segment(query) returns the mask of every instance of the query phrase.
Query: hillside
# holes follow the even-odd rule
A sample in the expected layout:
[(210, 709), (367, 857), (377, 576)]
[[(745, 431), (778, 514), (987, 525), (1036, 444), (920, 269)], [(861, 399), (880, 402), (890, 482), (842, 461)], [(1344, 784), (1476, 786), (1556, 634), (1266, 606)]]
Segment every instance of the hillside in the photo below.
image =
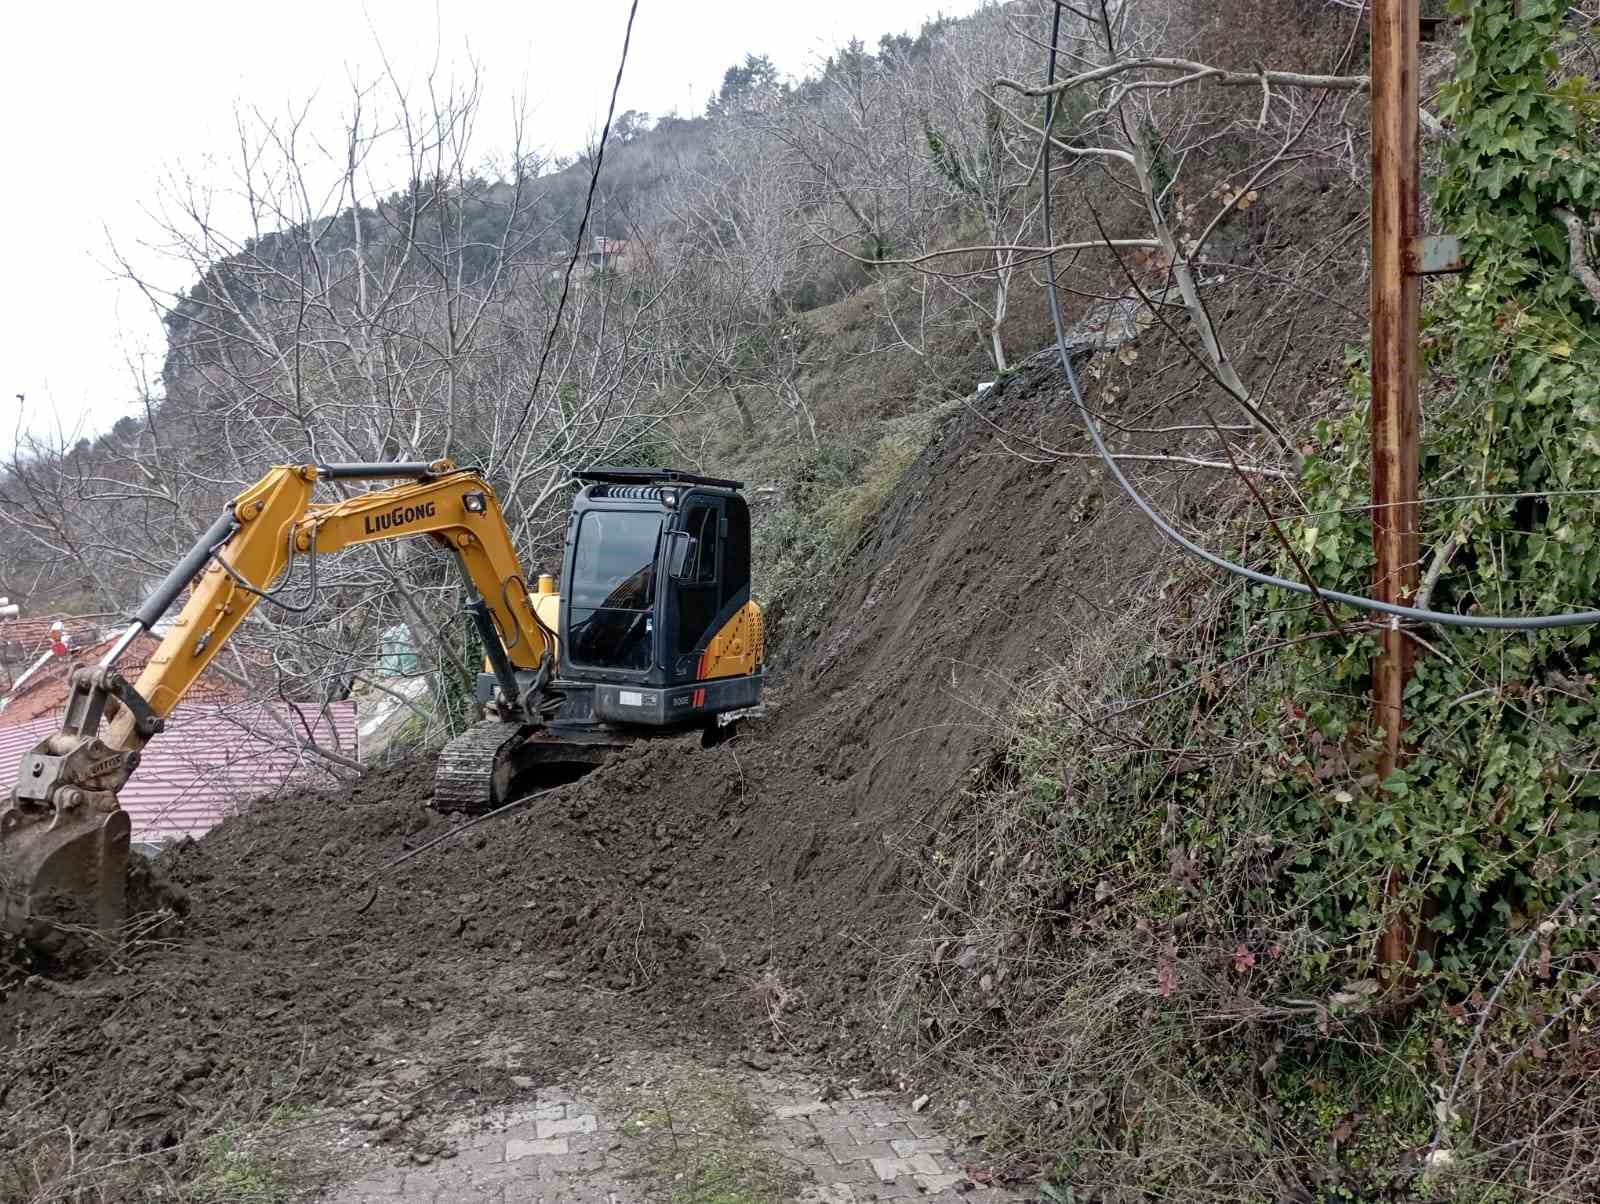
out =
[[(21, 1105), (47, 1082), (64, 1114), (98, 1110), (99, 1145), (172, 1151), (178, 1167), (220, 1112), (244, 1117), (281, 1092), (280, 1068), (291, 1057), (317, 1069), (292, 1089), (309, 1106), (338, 1108), (371, 1070), (371, 1033), (391, 1033), (379, 1056), (425, 1069), (422, 1099), (470, 1098), (485, 1106), (515, 1096), (510, 1076), (453, 1071), (451, 1053), (463, 1039), (508, 1041), (532, 1028), (542, 1036), (517, 1067), (554, 1083), (584, 1065), (596, 1046), (745, 1051), (873, 1080), (878, 1050), (868, 1007), (882, 965), (918, 906), (906, 878), (921, 831), (995, 743), (1002, 695), (994, 687), (1047, 663), (1071, 646), (1069, 630), (1024, 635), (994, 622), (997, 606), (1081, 616), (1075, 582), (1108, 575), (1077, 539), (1019, 562), (1005, 560), (995, 522), (1025, 496), (1042, 534), (1082, 501), (1093, 473), (1034, 467), (1011, 457), (1009, 474), (959, 466), (996, 448), (989, 424), (966, 412), (950, 417), (838, 591), (825, 640), (792, 673), (773, 717), (721, 749), (700, 750), (696, 739), (641, 750), (516, 816), (385, 872), (392, 858), (447, 828), (427, 807), (430, 763), (375, 775), (347, 795), (277, 798), (162, 858), (161, 868), (187, 893), (189, 919), (64, 993), (33, 979), (8, 991), (6, 1013), (23, 1021), (48, 999), (51, 1024), (13, 1053)], [(1041, 366), (1008, 379), (984, 404), (987, 421), (1026, 429), (1056, 391), (1051, 370)], [(394, 1020), (421, 1007), (449, 1018), (443, 1025), (393, 1027)], [(1121, 515), (1125, 536), (1141, 541), (1151, 570), (1163, 560), (1155, 542)], [(206, 1066), (192, 1090), (163, 1068)], [(982, 578), (1013, 582), (1003, 597), (978, 586)], [(1116, 604), (1121, 590), (1108, 580), (1098, 605)], [(911, 563), (940, 576), (929, 589)], [(571, 1000), (590, 1001), (577, 1020)]]

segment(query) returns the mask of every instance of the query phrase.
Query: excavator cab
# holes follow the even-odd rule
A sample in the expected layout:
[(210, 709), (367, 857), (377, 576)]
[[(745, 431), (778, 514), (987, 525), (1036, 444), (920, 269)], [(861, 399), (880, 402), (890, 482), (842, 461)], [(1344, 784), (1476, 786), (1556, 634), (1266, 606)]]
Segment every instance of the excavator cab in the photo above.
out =
[[(762, 610), (750, 597), (750, 517), (738, 483), (671, 470), (598, 468), (573, 473), (581, 485), (569, 521), (560, 585), (545, 575), (530, 589), (493, 490), (478, 473), (444, 461), (281, 465), (237, 496), (143, 604), (98, 665), (75, 667), (64, 725), (25, 756), (9, 797), (0, 796), (0, 926), (36, 943), (69, 924), (109, 932), (124, 919), (130, 824), (117, 795), (174, 707), (257, 603), (275, 604), (298, 560), (306, 560), (305, 589), (315, 597), (317, 559), (351, 545), (409, 537), (428, 538), (454, 554), (469, 588), (469, 605), (489, 664), (477, 686), (487, 717), (444, 746), (436, 767), (433, 802), (437, 809), (479, 812), (509, 804), (540, 787), (574, 779), (638, 739), (700, 727), (715, 731), (759, 706), (763, 677)], [(117, 674), (116, 663), (137, 635), (166, 625), (163, 641), (135, 683)], [(314, 490), (327, 481), (393, 482), (330, 501), (314, 501)], [(164, 615), (186, 590), (189, 599), (168, 626)]]
[(574, 501), (565, 538), (559, 593), (554, 578), (541, 575), (532, 608), (556, 654), (533, 665), (511, 663), (522, 633), (509, 640), (482, 615), (479, 624), (488, 664), (477, 680), (477, 697), (490, 717), (442, 749), (435, 774), (434, 806), (477, 813), (549, 785), (574, 780), (640, 739), (701, 728), (712, 736), (745, 715), (758, 713), (765, 672), (762, 609), (751, 598), (750, 516), (739, 482), (670, 470), (598, 467), (573, 473), (582, 486)]
[(738, 482), (657, 470), (598, 469), (579, 474), (584, 484), (571, 513), (565, 546), (560, 609), (561, 672), (556, 688), (581, 697), (596, 721), (617, 725), (653, 727), (686, 726), (759, 703), (762, 651), (760, 611), (750, 600), (750, 516)]

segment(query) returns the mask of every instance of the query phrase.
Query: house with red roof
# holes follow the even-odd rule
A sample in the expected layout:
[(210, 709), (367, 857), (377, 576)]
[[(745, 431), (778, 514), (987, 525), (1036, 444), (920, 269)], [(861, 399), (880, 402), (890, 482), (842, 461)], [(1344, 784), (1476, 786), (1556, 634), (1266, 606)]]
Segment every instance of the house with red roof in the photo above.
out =
[[(140, 765), (119, 796), (130, 816), (134, 845), (151, 848), (171, 839), (200, 835), (251, 800), (304, 784), (334, 786), (359, 772), (361, 757), (356, 701), (292, 702), (261, 698), (212, 666), (198, 679), (144, 751)], [(60, 652), (50, 651), (51, 619), (33, 620), (27, 639), (46, 639), (46, 651), (32, 662), (0, 702), (0, 785), (13, 782), (23, 756), (60, 727), (70, 688), (70, 674), (76, 665), (97, 662), (113, 642), (89, 625), (66, 624), (55, 633), (62, 647), (78, 635), (77, 645)], [(118, 671), (134, 681), (160, 643), (148, 632), (136, 638), (118, 662)], [(0, 624), (0, 641), (12, 624)]]

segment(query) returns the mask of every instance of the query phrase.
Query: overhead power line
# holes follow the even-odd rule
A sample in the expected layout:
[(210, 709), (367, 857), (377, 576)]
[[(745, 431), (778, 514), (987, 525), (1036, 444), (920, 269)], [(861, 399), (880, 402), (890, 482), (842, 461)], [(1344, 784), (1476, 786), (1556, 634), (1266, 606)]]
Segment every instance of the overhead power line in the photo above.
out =
[(562, 288), (551, 326), (546, 336), (535, 376), (521, 415), (507, 442), (514, 444), (530, 414), (547, 364), (566, 304), (573, 272), (583, 251), (585, 237), (629, 50), (632, 30), (638, 6), (638, 0), (632, 1), (605, 122), (596, 152), (584, 206), (572, 253), (564, 274)]
[[(1528, 616), (1458, 614), (1390, 603), (1264, 573), (1222, 558), (1182, 534), (1132, 485), (1105, 444), (1097, 422), (1087, 406), (1066, 343), (1055, 277), (1054, 252), (1045, 255), (1047, 290), (1057, 349), (1076, 408), (1098, 455), (1117, 485), (1164, 535), (1192, 555), (1230, 573), (1254, 582), (1405, 619), (1454, 627), (1523, 631), (1578, 626), (1600, 622), (1600, 610), (1588, 610), (1559, 614)], [(1051, 196), (1051, 138), (1042, 139), (1042, 200), (1045, 246), (1054, 247)], [(1046, 89), (1055, 84), (1059, 33), (1063, 3), (1056, 0), (1048, 56)], [(1043, 128), (1050, 131), (1056, 95), (1046, 91)]]

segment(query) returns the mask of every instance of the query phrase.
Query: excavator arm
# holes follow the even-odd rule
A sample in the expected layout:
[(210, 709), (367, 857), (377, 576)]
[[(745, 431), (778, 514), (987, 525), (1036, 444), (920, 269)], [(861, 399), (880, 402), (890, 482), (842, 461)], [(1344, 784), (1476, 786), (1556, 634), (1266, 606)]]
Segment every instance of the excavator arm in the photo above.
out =
[[(210, 561), (188, 601), (134, 687), (157, 716), (167, 716), (252, 609), (298, 558), (306, 557), (314, 573), (316, 558), (358, 544), (418, 535), (430, 537), (454, 551), (478, 596), (476, 613), (488, 615), (497, 638), (485, 642), (516, 668), (536, 669), (555, 642), (531, 607), (530, 591), (494, 493), (478, 474), (441, 462), (431, 465), (314, 465), (277, 467), (231, 502), (224, 515), (146, 603), (123, 638), (126, 643), (154, 624), (193, 575), (191, 560)], [(313, 504), (310, 497), (318, 480), (373, 479), (411, 473), (418, 479), (327, 503)], [(112, 744), (128, 749), (138, 737), (136, 716), (123, 714), (111, 723)]]
[[(555, 636), (539, 619), (494, 492), (478, 474), (444, 460), (430, 463), (277, 466), (237, 497), (141, 606), (100, 664), (75, 668), (63, 726), (23, 758), (10, 799), (0, 804), (0, 923), (37, 942), (74, 924), (105, 931), (120, 925), (126, 913), (125, 887), (130, 825), (116, 795), (139, 763), (141, 750), (251, 611), (301, 558), (306, 561), (307, 590), (314, 593), (317, 558), (352, 545), (417, 535), (431, 538), (454, 551), (477, 596), (471, 608), (501, 687), (500, 708), (513, 716), (532, 709), (538, 700), (518, 697), (515, 670), (548, 669), (556, 653)], [(192, 581), (190, 596), (135, 684), (116, 674), (116, 662), (141, 633), (153, 629)], [(328, 503), (311, 502), (318, 481), (394, 480), (398, 483)]]

